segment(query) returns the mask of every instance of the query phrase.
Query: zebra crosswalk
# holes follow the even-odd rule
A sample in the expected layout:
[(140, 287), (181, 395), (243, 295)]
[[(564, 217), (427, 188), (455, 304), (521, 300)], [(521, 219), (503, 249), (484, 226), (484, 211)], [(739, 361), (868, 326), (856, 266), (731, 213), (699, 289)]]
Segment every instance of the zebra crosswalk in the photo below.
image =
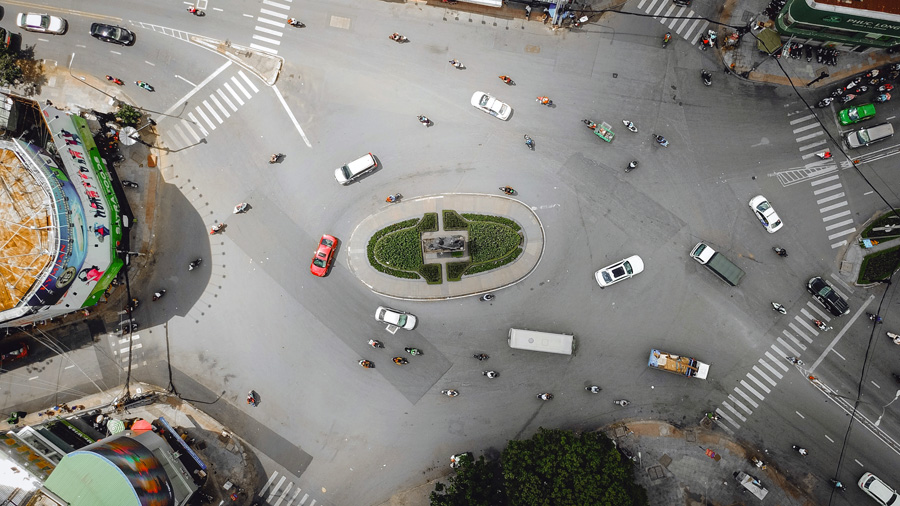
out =
[(272, 54), (278, 54), (278, 47), (284, 34), (283, 30), (287, 28), (288, 11), (291, 6), (291, 2), (277, 2), (270, 0), (263, 0), (262, 5), (256, 18), (257, 25), (254, 28), (255, 32), (252, 37), (255, 42), (249, 44), (252, 48)]
[(688, 7), (675, 5), (671, 0), (641, 0), (636, 7), (657, 19), (661, 24), (666, 25), (669, 30), (693, 44), (697, 44), (701, 35), (705, 32), (710, 23)]
[(264, 498), (265, 504), (272, 506), (315, 506), (316, 502), (315, 498), (310, 500), (310, 495), (305, 493), (300, 498), (302, 491), (300, 487), (294, 487), (293, 481), (288, 481), (287, 476), (283, 475), (278, 479), (279, 473), (277, 471), (272, 473), (264, 486), (256, 496)]
[[(804, 353), (822, 331), (814, 324), (813, 320), (819, 320), (827, 324), (833, 317), (810, 299), (787, 323), (781, 334), (744, 376), (721, 403), (715, 412), (723, 422), (722, 426), (731, 430), (737, 430), (742, 426), (778, 384), (782, 380), (789, 374), (799, 374), (806, 375), (805, 364), (793, 364), (788, 361), (789, 357), (801, 358)], [(846, 295), (835, 289), (845, 299)]]
[(260, 90), (250, 77), (242, 70), (238, 70), (235, 74), (226, 79), (220, 86), (211, 92), (206, 97), (196, 101), (197, 105), (192, 109), (185, 111), (182, 117), (169, 127), (163, 130), (165, 138), (169, 148), (185, 147), (197, 144), (207, 137), (243, 106), (247, 104)]

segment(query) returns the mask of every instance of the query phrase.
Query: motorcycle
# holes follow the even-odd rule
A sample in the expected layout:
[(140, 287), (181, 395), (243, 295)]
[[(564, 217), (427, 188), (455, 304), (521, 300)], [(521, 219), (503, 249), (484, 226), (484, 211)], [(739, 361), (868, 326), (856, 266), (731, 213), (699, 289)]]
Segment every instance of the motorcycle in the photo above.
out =
[(490, 301), (494, 299), (496, 297), (492, 294), (488, 293), (483, 295), (478, 299), (481, 301)]
[(380, 341), (372, 339), (370, 339), (369, 341), (368, 339), (368, 344), (374, 348), (378, 348), (383, 349), (384, 347), (383, 343)]
[(119, 79), (109, 75), (106, 75), (106, 79), (113, 82), (118, 85), (124, 85), (124, 83)]
[(841, 97), (841, 102), (845, 104), (848, 103), (853, 100), (857, 97), (855, 94), (848, 94)]
[(883, 93), (884, 92), (888, 92), (893, 90), (893, 86), (890, 84), (885, 84), (883, 85), (878, 87), (878, 91)]
[(395, 357), (392, 359), (395, 364), (400, 365), (404, 365), (408, 364), (408, 360), (406, 358), (402, 357)]
[(707, 71), (706, 70), (702, 70), (701, 72), (701, 76), (703, 81), (706, 86), (711, 86), (711, 74)]
[(833, 98), (829, 97), (827, 97), (819, 102), (816, 107), (821, 108), (827, 107), (828, 106), (833, 102)]
[(447, 390), (443, 390), (440, 392), (444, 395), (446, 395), (449, 397), (455, 397), (459, 395), (458, 391), (453, 389), (449, 389)]
[(553, 400), (553, 394), (549, 393), (540, 393), (542, 394), (537, 394), (537, 398), (543, 401)]
[(884, 323), (883, 322), (883, 318), (879, 315), (867, 312), (866, 313), (867, 317), (876, 324)]
[(507, 186), (503, 187), (498, 188), (508, 195), (516, 195), (517, 191), (511, 187)]
[(255, 391), (251, 390), (248, 394), (247, 399), (247, 403), (252, 406), (254, 407), (258, 406), (259, 402), (259, 398), (257, 393)]
[(160, 290), (154, 293), (152, 297), (152, 301), (156, 301), (163, 297), (166, 293), (166, 289), (160, 289)]
[(137, 188), (140, 186), (136, 183), (128, 180), (122, 180), (121, 182), (124, 188), (125, 187), (133, 188)]
[(512, 86), (516, 84), (515, 83), (510, 77), (503, 75), (497, 77), (502, 80), (505, 84)]
[(825, 322), (822, 321), (817, 319), (813, 319), (812, 322), (822, 331), (827, 331), (832, 329), (833, 327), (828, 326)]
[(292, 18), (288, 18), (287, 22), (290, 26), (300, 28), (305, 27), (305, 24), (303, 23), (299, 20)]
[(420, 116), (417, 116), (418, 121), (424, 125), (422, 126), (428, 127), (432, 125), (432, 121), (430, 119), (423, 115), (418, 115)]
[(552, 106), (553, 104), (552, 100), (545, 96), (538, 96), (536, 99), (537, 102), (542, 105)]
[(197, 259), (189, 263), (189, 270), (192, 270), (200, 265), (202, 261), (202, 258), (197, 258)]
[(847, 90), (847, 89), (843, 87), (835, 90), (831, 93), (831, 97), (836, 98), (842, 96)]
[(671, 39), (671, 33), (669, 32), (668, 32), (664, 35), (663, 39), (662, 46), (664, 48), (666, 48)]
[(845, 491), (846, 487), (839, 480), (831, 479), (830, 478), (829, 482), (834, 488), (839, 490), (841, 491)]
[(271, 155), (269, 160), (268, 163), (271, 164), (277, 163), (283, 155), (284, 154), (278, 153), (276, 153)]
[(587, 386), (586, 385), (585, 390), (593, 394), (598, 394), (602, 389), (602, 388), (596, 385), (590, 385), (592, 386)]
[(472, 356), (480, 361), (483, 361), (489, 359), (489, 356), (485, 354), (474, 354), (476, 355)]
[(654, 138), (657, 143), (664, 147), (668, 147), (669, 143), (663, 136), (655, 134), (652, 134)]
[(144, 89), (150, 92), (154, 92), (155, 91), (153, 87), (148, 83), (141, 81), (135, 81), (135, 84), (143, 89)]
[(220, 223), (211, 227), (210, 231), (210, 235), (213, 235), (220, 232), (225, 228), (225, 224), (224, 223)]
[(776, 302), (772, 302), (773, 310), (775, 310), (781, 313), (782, 314), (786, 314), (786, 308), (782, 305), (781, 304)]
[(482, 374), (488, 378), (491, 379), (497, 378), (500, 374), (495, 371), (483, 371)]
[(395, 41), (399, 43), (404, 43), (409, 42), (408, 38), (399, 34), (399, 33), (396, 33), (396, 32), (389, 36), (390, 39)]
[(583, 119), (582, 121), (589, 129), (594, 130), (599, 126), (596, 123), (591, 120), (587, 119)]
[(700, 49), (705, 51), (709, 47), (713, 47), (716, 43), (716, 36), (717, 38), (716, 32), (712, 30), (708, 30), (707, 34), (701, 38), (700, 45)]
[[(634, 123), (629, 120), (623, 120), (623, 124), (632, 132), (637, 133), (638, 131), (637, 127), (634, 124)], [(592, 125), (592, 129), (595, 129), (597, 125), (595, 123)], [(587, 123), (587, 120), (582, 120), (586, 123)], [(590, 124), (589, 127), (591, 126)]]
[(802, 456), (804, 456), (808, 455), (808, 451), (806, 449), (796, 445), (792, 445), (792, 448), (796, 451)]
[(534, 149), (534, 141), (526, 134), (524, 137), (526, 146), (533, 151)]
[(777, 247), (773, 247), (773, 251), (779, 256), (783, 257), (787, 257), (788, 255), (787, 251), (783, 248), (776, 246)]
[(368, 360), (359, 360), (358, 364), (362, 367), (365, 368), (375, 368), (374, 363)]
[(449, 63), (458, 69), (464, 69), (465, 67), (461, 62), (455, 59), (451, 59), (453, 60), (449, 60)]
[(888, 93), (884, 93), (879, 95), (873, 100), (876, 102), (885, 102), (890, 100), (892, 96)]
[(418, 355), (423, 355), (422, 351), (416, 348), (408, 347), (404, 348), (404, 350), (411, 355), (415, 356)]
[(891, 339), (894, 344), (899, 345), (900, 345), (900, 335), (897, 334), (892, 332), (887, 332), (887, 336)]
[(391, 203), (399, 202), (402, 197), (403, 196), (399, 193), (391, 195), (390, 195), (386, 198), (386, 202)]
[(628, 405), (629, 403), (630, 402), (624, 399), (620, 399), (622, 400), (616, 400), (615, 399), (614, 404), (624, 407)]
[(832, 158), (832, 155), (829, 149), (815, 154), (821, 159), (826, 160)]
[(787, 360), (793, 364), (801, 366), (805, 364), (799, 358), (795, 357), (785, 357)]
[(845, 90), (850, 90), (857, 86), (858, 84), (862, 82), (863, 77), (857, 77), (853, 79), (845, 86)]
[(638, 167), (638, 163), (636, 160), (632, 160), (625, 169), (626, 174), (627, 173), (634, 169)]
[(242, 202), (235, 206), (233, 212), (235, 214), (241, 214), (245, 212), (249, 209), (249, 204), (245, 202)]
[(186, 9), (186, 11), (198, 17), (202, 17), (205, 16), (205, 12), (196, 8), (196, 7), (192, 6)]

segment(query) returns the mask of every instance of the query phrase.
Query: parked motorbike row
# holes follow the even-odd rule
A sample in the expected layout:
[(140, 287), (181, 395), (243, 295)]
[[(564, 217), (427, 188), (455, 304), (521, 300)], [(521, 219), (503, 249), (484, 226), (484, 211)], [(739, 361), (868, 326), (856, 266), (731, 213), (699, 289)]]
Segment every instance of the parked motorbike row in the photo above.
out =
[(768, 18), (773, 19), (775, 18), (784, 6), (787, 0), (771, 0), (770, 2), (764, 11), (764, 13)]

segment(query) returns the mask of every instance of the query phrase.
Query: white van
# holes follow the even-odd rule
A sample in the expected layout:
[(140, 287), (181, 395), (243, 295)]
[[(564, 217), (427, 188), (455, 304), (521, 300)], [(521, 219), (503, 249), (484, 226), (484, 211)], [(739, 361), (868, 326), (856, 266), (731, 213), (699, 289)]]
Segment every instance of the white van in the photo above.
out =
[(573, 355), (575, 351), (575, 339), (573, 335), (541, 332), (511, 328), (508, 335), (508, 344), (510, 348), (568, 355)]
[(371, 153), (365, 155), (335, 170), (335, 178), (341, 185), (346, 185), (363, 174), (378, 167), (377, 163)]

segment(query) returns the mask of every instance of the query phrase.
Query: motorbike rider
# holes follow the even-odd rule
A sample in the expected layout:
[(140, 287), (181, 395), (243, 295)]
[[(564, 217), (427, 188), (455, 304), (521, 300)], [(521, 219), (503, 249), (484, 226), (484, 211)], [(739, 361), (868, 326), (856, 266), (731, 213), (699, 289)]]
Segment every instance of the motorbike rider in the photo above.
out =
[(525, 143), (529, 148), (533, 148), (534, 146), (534, 142), (527, 134), (524, 136), (525, 142)]
[(374, 364), (370, 361), (362, 359), (357, 363), (364, 368), (374, 368)]
[(407, 348), (404, 348), (406, 352), (412, 355), (422, 355), (422, 353), (419, 349), (410, 347), (405, 347)]
[(499, 376), (499, 373), (495, 372), (497, 371), (483, 371), (482, 374), (487, 377), (491, 379), (495, 378)]
[(427, 126), (431, 123), (430, 119), (423, 115), (419, 115), (418, 117), (417, 115), (418, 120), (425, 126)]
[(552, 400), (553, 396), (551, 393), (542, 393), (537, 395), (538, 398), (544, 401)]
[(543, 105), (550, 105), (552, 104), (552, 100), (545, 96), (537, 96), (536, 101)]
[(153, 294), (152, 300), (155, 301), (161, 298), (165, 295), (166, 291), (165, 289), (161, 289)]
[(191, 6), (187, 9), (188, 11), (188, 12), (192, 14), (196, 14), (198, 11), (196, 7), (195, 6)]
[(277, 162), (279, 157), (279, 154), (276, 153), (271, 155), (268, 163), (272, 164)]
[(671, 34), (670, 32), (666, 32), (666, 33), (664, 36), (663, 43), (666, 44), (671, 40)]
[(367, 341), (369, 345), (375, 348), (384, 348), (384, 346), (382, 342), (381, 342), (377, 340), (371, 339)]
[(476, 354), (472, 356), (480, 361), (483, 361), (489, 359), (489, 356), (485, 354), (481, 353), (482, 354)]
[(599, 393), (602, 389), (598, 386), (596, 385), (593, 385), (585, 387), (586, 390), (594, 394), (595, 394)]
[(199, 266), (202, 261), (202, 258), (199, 258), (189, 263), (189, 270), (193, 270), (195, 268)]
[(507, 84), (509, 84), (513, 81), (512, 80), (509, 76), (503, 75), (499, 76), (498, 76), (501, 80)]
[(399, 365), (403, 365), (408, 364), (408, 360), (406, 358), (402, 357), (395, 357), (392, 359), (395, 364)]
[(489, 301), (493, 300), (495, 296), (493, 294), (489, 294), (489, 293), (481, 296), (480, 299), (482, 301)]
[(450, 62), (454, 67), (459, 68), (463, 67), (460, 61), (456, 59), (451, 59), (453, 60), (449, 60), (449, 64)]

